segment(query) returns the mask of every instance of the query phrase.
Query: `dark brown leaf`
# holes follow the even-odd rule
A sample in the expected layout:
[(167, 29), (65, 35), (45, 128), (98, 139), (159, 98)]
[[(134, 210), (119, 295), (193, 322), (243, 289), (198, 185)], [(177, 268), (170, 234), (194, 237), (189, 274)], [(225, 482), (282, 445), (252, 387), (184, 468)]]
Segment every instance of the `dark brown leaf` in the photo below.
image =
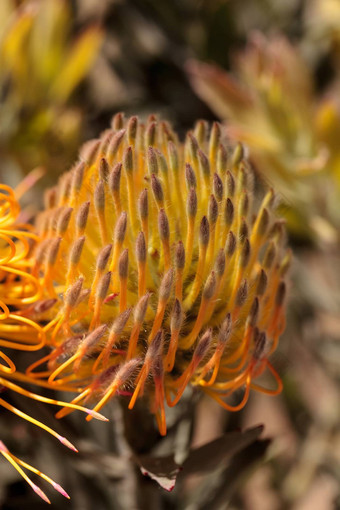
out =
[(168, 491), (172, 491), (175, 485), (178, 474), (181, 470), (184, 476), (191, 474), (203, 473), (210, 472), (224, 464), (234, 455), (255, 442), (263, 430), (263, 426), (261, 425), (244, 431), (237, 431), (226, 434), (200, 447), (191, 450), (187, 458), (181, 467), (176, 463), (173, 455), (155, 458), (150, 456), (142, 456), (136, 457), (136, 461), (140, 467), (142, 474), (148, 476), (159, 484), (163, 488)]

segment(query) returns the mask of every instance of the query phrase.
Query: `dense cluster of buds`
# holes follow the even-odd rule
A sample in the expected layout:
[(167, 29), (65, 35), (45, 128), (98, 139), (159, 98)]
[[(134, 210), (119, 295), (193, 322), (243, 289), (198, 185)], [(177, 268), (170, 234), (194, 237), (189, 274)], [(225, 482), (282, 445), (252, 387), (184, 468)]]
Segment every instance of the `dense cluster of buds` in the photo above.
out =
[[(30, 351), (39, 351), (45, 344), (46, 337), (42, 328), (35, 319), (41, 308), (39, 300), (43, 294), (38, 280), (30, 274), (30, 254), (33, 244), (38, 241), (38, 237), (34, 234), (30, 225), (20, 222), (20, 208), (13, 190), (5, 185), (0, 185), (0, 282), (0, 346), (13, 350)], [(82, 410), (97, 418), (106, 420), (101, 415), (74, 405), (41, 396), (26, 390), (11, 380), (15, 379), (28, 382), (27, 376), (17, 372), (15, 364), (4, 352), (0, 351), (0, 385), (1, 391), (7, 389), (41, 402)], [(38, 495), (47, 502), (50, 502), (46, 495), (27, 475), (23, 468), (40, 476), (49, 483), (59, 492), (68, 498), (67, 494), (61, 486), (32, 466), (12, 454), (0, 440), (0, 452), (15, 468), (29, 484)], [(0, 397), (0, 406), (20, 417), (47, 431), (55, 437), (63, 444), (72, 450), (77, 451), (75, 447), (65, 438), (47, 426), (15, 407), (4, 399)]]
[[(138, 399), (143, 397), (156, 417), (160, 433), (166, 434), (165, 404), (175, 406), (188, 385), (197, 387), (212, 397), (228, 410), (242, 409), (252, 389), (275, 395), (281, 390), (280, 378), (268, 359), (275, 349), (284, 326), (285, 275), (291, 258), (285, 250), (284, 224), (274, 216), (275, 198), (271, 189), (259, 203), (254, 196), (254, 176), (240, 144), (232, 150), (224, 138), (221, 127), (216, 122), (211, 129), (201, 120), (182, 144), (167, 122), (159, 121), (152, 115), (144, 125), (135, 116), (125, 121), (122, 114), (114, 116), (111, 128), (82, 148), (78, 163), (61, 177), (57, 186), (46, 193), (45, 210), (38, 216), (36, 227), (40, 240), (33, 255), (32, 274), (44, 292), (39, 319), (52, 352), (29, 367), (27, 376), (37, 381), (45, 379), (55, 388), (73, 388), (78, 394), (73, 403), (95, 402), (94, 411), (98, 411), (115, 395), (126, 396), (130, 410)], [(276, 383), (273, 389), (265, 389), (253, 381), (265, 371), (271, 373)], [(239, 403), (225, 401), (228, 397), (241, 388), (244, 392)], [(56, 415), (61, 418), (72, 410), (65, 407)]]

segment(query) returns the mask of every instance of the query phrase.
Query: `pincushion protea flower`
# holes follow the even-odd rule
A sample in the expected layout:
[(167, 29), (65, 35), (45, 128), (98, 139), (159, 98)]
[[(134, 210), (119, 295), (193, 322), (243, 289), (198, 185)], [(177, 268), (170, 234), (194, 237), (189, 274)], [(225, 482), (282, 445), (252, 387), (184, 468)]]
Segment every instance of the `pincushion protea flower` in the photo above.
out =
[[(45, 334), (40, 325), (34, 320), (36, 315), (47, 305), (39, 300), (43, 294), (38, 280), (28, 272), (29, 266), (29, 254), (32, 244), (39, 239), (32, 231), (32, 226), (20, 222), (18, 218), (20, 208), (13, 190), (5, 185), (0, 185), (0, 294), (1, 298), (0, 303), (1, 312), (0, 317), (0, 346), (11, 349), (27, 351), (36, 351), (45, 345)], [(17, 379), (29, 382), (26, 376), (17, 372), (15, 364), (4, 352), (0, 351), (0, 386), (2, 390), (9, 389), (35, 400), (51, 404), (69, 407), (70, 404), (41, 396), (26, 390), (8, 379)], [(67, 494), (61, 486), (32, 466), (14, 456), (7, 448), (4, 443), (0, 440), (0, 452), (15, 468), (29, 484), (38, 495), (47, 502), (50, 502), (46, 495), (27, 475), (22, 468), (26, 469), (40, 476), (48, 482), (59, 492), (68, 498)], [(23, 412), (0, 397), (0, 405), (20, 417), (34, 424), (50, 433), (66, 446), (71, 449), (77, 451), (75, 447), (65, 438), (52, 429)], [(76, 406), (76, 408), (87, 412), (93, 416), (93, 411)], [(96, 413), (95, 418), (106, 419), (100, 415)]]
[[(188, 384), (199, 388), (232, 412), (245, 406), (251, 388), (271, 395), (281, 392), (281, 381), (269, 360), (284, 327), (285, 274), (289, 264), (289, 257), (284, 248), (284, 225), (273, 215), (274, 195), (271, 189), (258, 205), (254, 196), (254, 176), (240, 144), (232, 152), (226, 143), (217, 122), (209, 132), (205, 122), (199, 122), (182, 145), (167, 122), (158, 122), (152, 115), (144, 125), (134, 116), (127, 121), (119, 114), (113, 119), (112, 128), (84, 146), (73, 169), (61, 177), (58, 185), (46, 193), (46, 208), (38, 217), (37, 228), (41, 241), (35, 252), (32, 273), (45, 291), (45, 299), (54, 299), (55, 303), (42, 317), (46, 323), (44, 330), (52, 353), (30, 366), (27, 374), (37, 380), (46, 377), (52, 386), (72, 386), (79, 394), (72, 403), (93, 401), (97, 412), (115, 395), (127, 396), (130, 410), (138, 398), (144, 397), (157, 419), (160, 434), (166, 434), (165, 405), (175, 406)], [(267, 390), (253, 381), (265, 371), (271, 372), (277, 386)], [(241, 387), (245, 389), (241, 401), (236, 404), (224, 401)], [(59, 418), (71, 410), (65, 408), (56, 414)], [(46, 369), (39, 369), (46, 362)]]

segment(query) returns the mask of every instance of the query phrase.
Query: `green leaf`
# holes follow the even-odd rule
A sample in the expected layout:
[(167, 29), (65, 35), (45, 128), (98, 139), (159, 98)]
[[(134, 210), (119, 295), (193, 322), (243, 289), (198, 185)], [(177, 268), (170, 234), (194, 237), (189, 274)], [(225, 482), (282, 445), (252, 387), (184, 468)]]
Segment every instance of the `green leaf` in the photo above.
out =
[(61, 101), (65, 101), (88, 72), (93, 62), (102, 41), (102, 31), (97, 27), (90, 27), (77, 39), (70, 51), (69, 55), (65, 60), (58, 76), (51, 90), (51, 97)]

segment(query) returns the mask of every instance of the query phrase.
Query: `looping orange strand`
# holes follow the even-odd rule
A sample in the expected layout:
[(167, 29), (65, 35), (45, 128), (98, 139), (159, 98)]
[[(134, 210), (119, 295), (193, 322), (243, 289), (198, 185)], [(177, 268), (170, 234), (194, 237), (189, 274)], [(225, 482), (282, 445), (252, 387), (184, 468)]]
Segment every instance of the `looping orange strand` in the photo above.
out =
[(2, 372), (7, 374), (11, 374), (15, 372), (16, 370), (15, 364), (14, 364), (10, 358), (1, 351), (0, 352), (0, 358), (1, 358), (6, 362), (8, 366), (4, 365), (0, 363), (0, 373)]
[(236, 366), (231, 367), (227, 366), (223, 366), (221, 369), (221, 373), (228, 374), (239, 372), (244, 366), (248, 358), (249, 353), (247, 352), (249, 351), (245, 350), (244, 351), (239, 362)]
[(28, 325), (32, 327), (38, 332), (38, 336), (41, 337), (40, 341), (37, 343), (28, 345), (9, 341), (4, 339), (0, 339), (0, 344), (1, 346), (19, 350), (28, 351), (36, 351), (41, 349), (45, 345), (46, 341), (45, 333), (41, 327), (36, 323), (28, 318), (24, 317), (14, 314), (9, 313), (8, 318)]
[(9, 186), (3, 183), (1, 183), (0, 186), (0, 190), (4, 190), (8, 195), (9, 196), (5, 195), (4, 196), (6, 200), (10, 197), (11, 197), (11, 199), (16, 201), (15, 198), (15, 194), (12, 188)]
[[(219, 371), (220, 365), (220, 361), (223, 354), (223, 349), (218, 349), (220, 350), (216, 350), (212, 358), (211, 359), (203, 369), (201, 376), (200, 385), (205, 386), (209, 386), (213, 385), (215, 381)], [(204, 379), (205, 376), (212, 367), (214, 367), (210, 378), (207, 382)]]
[[(0, 265), (4, 266), (10, 262), (13, 263), (13, 260), (16, 254), (17, 249), (12, 239), (2, 231), (0, 231), (0, 239), (7, 243), (10, 249), (10, 250), (9, 254), (1, 259), (0, 260)], [(3, 251), (3, 248), (0, 250)]]
[(26, 370), (26, 374), (28, 377), (37, 378), (42, 378), (50, 375), (50, 371), (40, 372), (33, 372), (35, 368), (36, 368), (46, 362), (53, 359), (54, 354), (53, 352), (48, 355), (47, 355), (31, 364)]
[(225, 409), (229, 411), (235, 412), (240, 410), (244, 407), (248, 400), (249, 399), (250, 389), (251, 374), (250, 373), (247, 375), (246, 382), (246, 386), (245, 391), (243, 397), (241, 401), (238, 405), (234, 406), (228, 404), (221, 399), (221, 397), (212, 390), (205, 388), (203, 388), (203, 392), (204, 391), (215, 400)]
[[(229, 357), (225, 357), (222, 364), (223, 368), (226, 372), (236, 372), (240, 370), (244, 365), (245, 360), (247, 359), (249, 346), (250, 342), (253, 332), (253, 328), (249, 327), (246, 332), (243, 340), (238, 347)], [(227, 365), (233, 364), (240, 359), (239, 364), (235, 367), (228, 367)], [(241, 355), (241, 360), (240, 358)]]
[(0, 214), (1, 216), (0, 225), (4, 226), (12, 224), (17, 216), (19, 212), (19, 208), (17, 204), (13, 203), (12, 208), (15, 204), (16, 208), (16, 212), (10, 207), (5, 208), (3, 207), (0, 208)]
[(14, 192), (12, 188), (11, 187), (4, 184), (0, 184), (0, 190), (5, 191), (5, 193), (0, 193), (0, 200), (1, 200), (6, 204), (7, 202), (9, 206), (13, 205), (18, 209), (19, 209), (17, 200), (16, 200)]
[(1, 308), (3, 312), (0, 316), (0, 321), (7, 319), (10, 313), (9, 309), (6, 304), (2, 301), (0, 301), (0, 310)]
[[(13, 373), (6, 375), (6, 378), (29, 384), (33, 384), (40, 387), (51, 389), (51, 385), (45, 380), (41, 380), (37, 378), (36, 379), (30, 376), (21, 373), (17, 371)], [(83, 388), (78, 387), (74, 385), (58, 385), (58, 390), (62, 391), (78, 393), (82, 391)]]
[[(23, 248), (19, 251), (16, 245), (16, 255), (11, 261), (11, 263), (16, 263), (24, 260), (29, 252), (30, 248), (30, 243), (29, 245), (28, 239), (32, 239), (32, 240), (36, 241), (40, 240), (38, 236), (32, 233), (28, 232), (23, 232), (16, 230), (10, 230), (12, 231), (8, 231), (8, 232), (11, 236), (16, 238), (23, 244)], [(28, 262), (26, 259), (25, 263), (28, 264)]]
[(283, 384), (281, 379), (279, 375), (272, 365), (267, 359), (266, 361), (266, 365), (273, 376), (277, 384), (277, 388), (275, 389), (268, 389), (264, 388), (261, 386), (253, 383), (251, 384), (251, 388), (255, 390), (263, 393), (267, 395), (275, 396), (280, 394), (281, 393), (283, 388)]
[[(28, 239), (35, 241), (35, 242), (39, 240), (39, 236), (31, 232), (27, 231), (22, 231), (18, 230), (18, 225), (16, 224), (16, 229), (0, 229), (0, 237), (11, 246), (11, 254), (7, 257), (0, 261), (0, 264), (6, 264), (9, 260), (11, 264), (16, 263), (25, 259), (30, 249), (30, 245)], [(11, 238), (17, 238), (23, 245), (23, 249), (18, 249), (18, 247)], [(23, 224), (22, 228), (26, 230), (27, 226)], [(25, 260), (25, 264), (29, 264), (29, 260)]]
[[(32, 295), (27, 297), (15, 298), (8, 297), (6, 300), (7, 303), (17, 305), (30, 304), (34, 303), (41, 298), (42, 294), (42, 290), (37, 278), (19, 269), (11, 267), (0, 265), (0, 270), (19, 276), (24, 279), (23, 281), (27, 280), (33, 284), (33, 289), (35, 289), (35, 293)], [(24, 282), (21, 282), (21, 285), (24, 286)]]
[[(228, 390), (233, 390), (243, 385), (245, 380), (246, 380), (249, 373), (253, 374), (252, 373), (253, 367), (251, 363), (250, 363), (248, 367), (236, 377), (233, 379), (223, 382), (215, 382), (212, 388), (216, 390), (221, 390), (219, 391)], [(201, 380), (199, 384), (204, 387), (204, 383), (203, 385)]]

